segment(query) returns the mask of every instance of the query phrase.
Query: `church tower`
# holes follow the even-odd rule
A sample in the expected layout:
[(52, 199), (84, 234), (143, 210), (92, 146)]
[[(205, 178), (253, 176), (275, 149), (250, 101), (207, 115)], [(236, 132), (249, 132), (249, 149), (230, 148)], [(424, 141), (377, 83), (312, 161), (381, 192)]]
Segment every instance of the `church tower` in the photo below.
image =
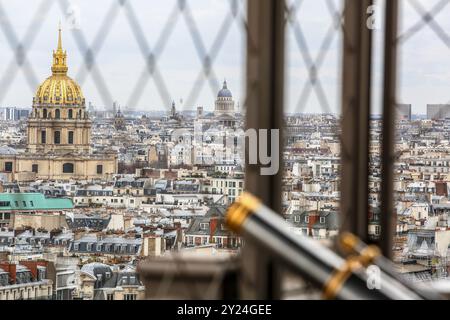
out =
[(120, 106), (119, 106), (114, 118), (114, 125), (115, 129), (119, 131), (123, 131), (126, 130), (125, 121), (124, 115), (123, 114), (120, 109)]

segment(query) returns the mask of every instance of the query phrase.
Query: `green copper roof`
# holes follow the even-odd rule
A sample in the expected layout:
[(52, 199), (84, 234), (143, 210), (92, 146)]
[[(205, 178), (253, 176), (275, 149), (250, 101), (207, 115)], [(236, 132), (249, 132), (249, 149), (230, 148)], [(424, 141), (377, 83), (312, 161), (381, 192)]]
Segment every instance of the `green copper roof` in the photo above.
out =
[(0, 193), (0, 211), (17, 210), (51, 210), (72, 209), (74, 205), (70, 199), (60, 198), (46, 198), (43, 194), (39, 193)]

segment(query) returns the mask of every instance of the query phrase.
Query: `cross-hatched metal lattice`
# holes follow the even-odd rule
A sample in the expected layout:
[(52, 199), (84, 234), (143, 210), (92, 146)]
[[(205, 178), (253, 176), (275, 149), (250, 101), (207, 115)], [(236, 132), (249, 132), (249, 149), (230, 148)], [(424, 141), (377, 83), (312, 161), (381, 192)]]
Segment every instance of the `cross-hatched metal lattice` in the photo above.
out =
[[(190, 1), (182, 0), (173, 1), (173, 6), (155, 43), (151, 44), (143, 28), (143, 22), (138, 19), (135, 2), (128, 0), (111, 0), (103, 17), (99, 17), (100, 25), (96, 31), (92, 31), (93, 37), (91, 42), (81, 28), (71, 28), (70, 33), (82, 58), (83, 62), (75, 74), (75, 79), (82, 86), (90, 76), (104, 106), (112, 106), (114, 99), (104, 73), (98, 63), (97, 58), (110, 34), (114, 31), (114, 23), (120, 14), (124, 14), (129, 25), (145, 66), (136, 79), (126, 105), (130, 108), (136, 106), (149, 81), (153, 80), (163, 105), (169, 108), (172, 101), (172, 95), (167, 85), (168, 81), (158, 63), (165, 50), (177, 23), (186, 22), (186, 37), (190, 38), (201, 66), (187, 95), (184, 106), (193, 106), (196, 102), (200, 91), (208, 84), (214, 97), (222, 85), (214, 68), (217, 57), (233, 25), (237, 25), (241, 32), (246, 33), (246, 0), (226, 0), (228, 10), (221, 13), (222, 21), (218, 21), (220, 26), (210, 45), (204, 39), (204, 33), (210, 31), (199, 28), (190, 5)], [(9, 48), (13, 53), (12, 58), (8, 63), (6, 70), (0, 78), (0, 105), (4, 99), (15, 77), (22, 71), (32, 92), (35, 91), (40, 82), (28, 57), (38, 34), (42, 27), (42, 22), (47, 17), (52, 6), (57, 4), (63, 16), (71, 11), (71, 0), (42, 0), (39, 5), (30, 22), (23, 38), (19, 37), (14, 27), (13, 20), (7, 13), (5, 1), (0, 1), (0, 28), (7, 40)], [(223, 274), (217, 273), (206, 292), (200, 292), (193, 286), (189, 286), (188, 290), (196, 300), (210, 297), (218, 290)], [(158, 296), (164, 297), (173, 280), (171, 275), (164, 274), (161, 284), (158, 288)], [(184, 268), (183, 260), (175, 259), (174, 262), (177, 268)]]
[[(442, 16), (449, 12), (450, 8), (450, 0), (437, 0), (433, 2), (426, 2), (415, 0), (403, 0), (399, 2), (400, 6), (400, 12), (403, 24), (403, 30), (398, 36), (396, 46), (403, 47), (408, 43), (412, 42), (418, 34), (427, 30), (431, 30), (431, 37), (434, 37), (429, 41), (436, 41), (436, 45), (440, 43), (450, 49), (450, 35), (438, 20), (439, 16)], [(395, 160), (398, 161), (403, 152), (400, 150), (395, 150)], [(418, 18), (405, 14), (408, 8), (418, 16)], [(401, 66), (405, 63), (402, 60), (404, 54), (409, 52), (404, 52), (402, 56), (401, 52), (398, 57)], [(400, 77), (405, 75), (400, 73)], [(450, 99), (446, 103), (450, 103)]]
[[(325, 61), (330, 54), (332, 45), (334, 41), (339, 40), (343, 29), (343, 6), (344, 2), (340, 0), (323, 0), (320, 5), (323, 9), (320, 18), (321, 24), (328, 26), (325, 34), (321, 36), (318, 46), (313, 47), (313, 44), (309, 43), (306, 36), (306, 32), (308, 25), (300, 18), (299, 13), (306, 12), (313, 7), (319, 6), (318, 1), (299, 0), (294, 1), (287, 1), (286, 10), (287, 26), (286, 31), (288, 36), (292, 33), (295, 43), (291, 46), (295, 46), (298, 50), (293, 49), (301, 58), (307, 71), (307, 79), (297, 87), (298, 91), (298, 98), (295, 105), (295, 112), (300, 113), (305, 112), (305, 108), (307, 107), (313, 93), (316, 95), (321, 112), (330, 114), (339, 112), (339, 104), (337, 99), (330, 97), (333, 93), (324, 89), (321, 77), (321, 69)], [(336, 75), (340, 74), (340, 65), (338, 61), (333, 67)], [(337, 94), (337, 82), (334, 87)], [(313, 52), (317, 52), (316, 56)]]
[[(140, 73), (135, 83), (130, 83), (133, 89), (125, 105), (132, 109), (139, 101), (149, 81), (153, 80), (158, 93), (164, 106), (169, 108), (172, 101), (172, 96), (167, 84), (167, 80), (158, 63), (170, 39), (176, 24), (184, 20), (186, 27), (186, 36), (191, 39), (201, 66), (183, 105), (191, 107), (195, 105), (200, 92), (207, 82), (214, 97), (222, 85), (214, 68), (215, 61), (234, 23), (241, 30), (245, 33), (246, 17), (245, 11), (246, 1), (242, 0), (226, 0), (228, 10), (222, 13), (223, 19), (212, 43), (208, 45), (204, 39), (204, 34), (210, 30), (199, 29), (189, 1), (185, 0), (176, 0), (155, 43), (151, 44), (143, 28), (143, 21), (140, 21), (136, 12), (136, 2), (125, 0), (111, 0), (103, 17), (98, 17), (101, 22), (99, 29), (93, 32), (93, 41), (89, 42), (85, 32), (80, 28), (72, 28), (70, 32), (83, 59), (83, 63), (76, 74), (75, 78), (82, 86), (86, 79), (90, 76), (104, 106), (108, 107), (112, 105), (114, 98), (103, 73), (97, 62), (97, 57), (101, 51), (109, 34), (114, 32), (114, 22), (120, 14), (124, 14), (133, 34), (134, 40), (137, 44), (142, 58), (145, 63), (145, 67)], [(7, 93), (13, 80), (22, 69), (28, 84), (33, 93), (39, 84), (39, 80), (27, 55), (32, 48), (37, 35), (42, 26), (42, 21), (46, 18), (53, 5), (58, 5), (63, 16), (73, 10), (71, 0), (42, 0), (39, 5), (22, 39), (18, 37), (12, 20), (5, 9), (6, 3), (0, 0), (0, 28), (7, 40), (10, 49), (14, 54), (5, 71), (0, 78), (0, 105)], [(146, 14), (151, 17), (152, 12)]]
[[(450, 35), (448, 31), (446, 31), (446, 27), (442, 26), (438, 20), (439, 16), (441, 17), (449, 12), (450, 8), (450, 0), (437, 0), (433, 2), (426, 2), (415, 0), (404, 0), (399, 2), (404, 25), (404, 30), (398, 35), (397, 44), (400, 48), (407, 43), (413, 41), (415, 36), (427, 29), (432, 31), (432, 37), (431, 41), (437, 40), (436, 41), (441, 43), (446, 47), (450, 49)], [(410, 9), (418, 15), (418, 18), (414, 18), (410, 16), (405, 16), (406, 9)], [(401, 62), (402, 55), (399, 60)]]

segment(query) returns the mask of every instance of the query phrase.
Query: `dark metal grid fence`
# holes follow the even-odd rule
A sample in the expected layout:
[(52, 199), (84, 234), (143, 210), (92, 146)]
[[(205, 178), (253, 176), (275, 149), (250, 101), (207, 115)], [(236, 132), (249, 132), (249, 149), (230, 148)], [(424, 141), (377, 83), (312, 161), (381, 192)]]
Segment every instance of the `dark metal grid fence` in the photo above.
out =
[[(176, 0), (172, 9), (156, 41), (152, 47), (144, 31), (143, 26), (136, 13), (135, 4), (129, 0), (111, 0), (103, 18), (99, 18), (101, 23), (97, 31), (93, 31), (94, 36), (93, 41), (89, 42), (83, 30), (78, 28), (72, 28), (71, 34), (83, 59), (83, 63), (76, 74), (76, 80), (82, 85), (90, 75), (104, 106), (109, 107), (113, 102), (113, 95), (97, 62), (97, 58), (109, 34), (114, 31), (114, 23), (122, 11), (125, 16), (146, 66), (141, 72), (135, 83), (131, 85), (133, 89), (127, 101), (127, 106), (133, 108), (139, 101), (148, 83), (152, 79), (163, 104), (169, 109), (172, 101), (166, 78), (158, 63), (171, 37), (173, 29), (179, 21), (184, 20), (186, 24), (186, 33), (191, 39), (199, 60), (202, 66), (185, 100), (184, 106), (193, 106), (196, 102), (199, 94), (207, 81), (214, 97), (222, 85), (214, 69), (215, 61), (234, 23), (245, 32), (246, 25), (245, 0), (227, 0), (229, 10), (223, 13), (223, 19), (212, 44), (208, 47), (204, 39), (204, 33), (210, 31), (199, 29), (188, 0)], [(23, 39), (19, 39), (9, 16), (4, 8), (5, 3), (0, 0), (0, 28), (7, 38), (9, 46), (13, 53), (13, 58), (9, 63), (6, 70), (0, 79), (0, 105), (6, 95), (13, 80), (21, 69), (24, 72), (30, 89), (34, 92), (38, 86), (39, 81), (27, 56), (42, 25), (41, 21), (47, 18), (52, 5), (58, 5), (63, 15), (71, 10), (71, 2), (67, 0), (42, 0), (36, 11)]]
[[(317, 5), (316, 1), (295, 0), (297, 1), (287, 1), (286, 11), (287, 23), (286, 33), (292, 33), (295, 39), (295, 44), (306, 68), (308, 75), (301, 87), (300, 85), (299, 96), (296, 105), (295, 112), (299, 113), (304, 112), (306, 107), (310, 101), (311, 93), (315, 93), (320, 106), (320, 112), (331, 114), (339, 111), (337, 99), (333, 99), (334, 103), (330, 103), (330, 92), (326, 92), (322, 84), (322, 80), (320, 74), (322, 66), (330, 53), (330, 49), (334, 41), (339, 38), (343, 29), (343, 1), (339, 0), (324, 0), (326, 9), (322, 16), (320, 17), (324, 24), (328, 26), (327, 30), (320, 43), (319, 47), (315, 49), (319, 52), (315, 57), (312, 53), (312, 46), (308, 42), (305, 36), (305, 30), (308, 26), (299, 19), (298, 13), (302, 10), (308, 11), (308, 6)], [(339, 62), (335, 64), (336, 75), (340, 74)], [(336, 93), (337, 91), (337, 82), (336, 84)]]

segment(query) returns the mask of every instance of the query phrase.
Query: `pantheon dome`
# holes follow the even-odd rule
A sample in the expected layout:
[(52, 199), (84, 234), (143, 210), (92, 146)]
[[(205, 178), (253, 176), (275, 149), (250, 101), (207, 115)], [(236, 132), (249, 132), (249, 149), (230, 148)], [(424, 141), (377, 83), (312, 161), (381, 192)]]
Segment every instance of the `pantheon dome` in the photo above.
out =
[(235, 113), (234, 108), (234, 102), (232, 98), (232, 94), (230, 90), (228, 88), (227, 83), (228, 82), (224, 81), (223, 86), (218, 93), (217, 98), (215, 104), (214, 114), (216, 117), (219, 116), (226, 115), (230, 116), (234, 116)]

